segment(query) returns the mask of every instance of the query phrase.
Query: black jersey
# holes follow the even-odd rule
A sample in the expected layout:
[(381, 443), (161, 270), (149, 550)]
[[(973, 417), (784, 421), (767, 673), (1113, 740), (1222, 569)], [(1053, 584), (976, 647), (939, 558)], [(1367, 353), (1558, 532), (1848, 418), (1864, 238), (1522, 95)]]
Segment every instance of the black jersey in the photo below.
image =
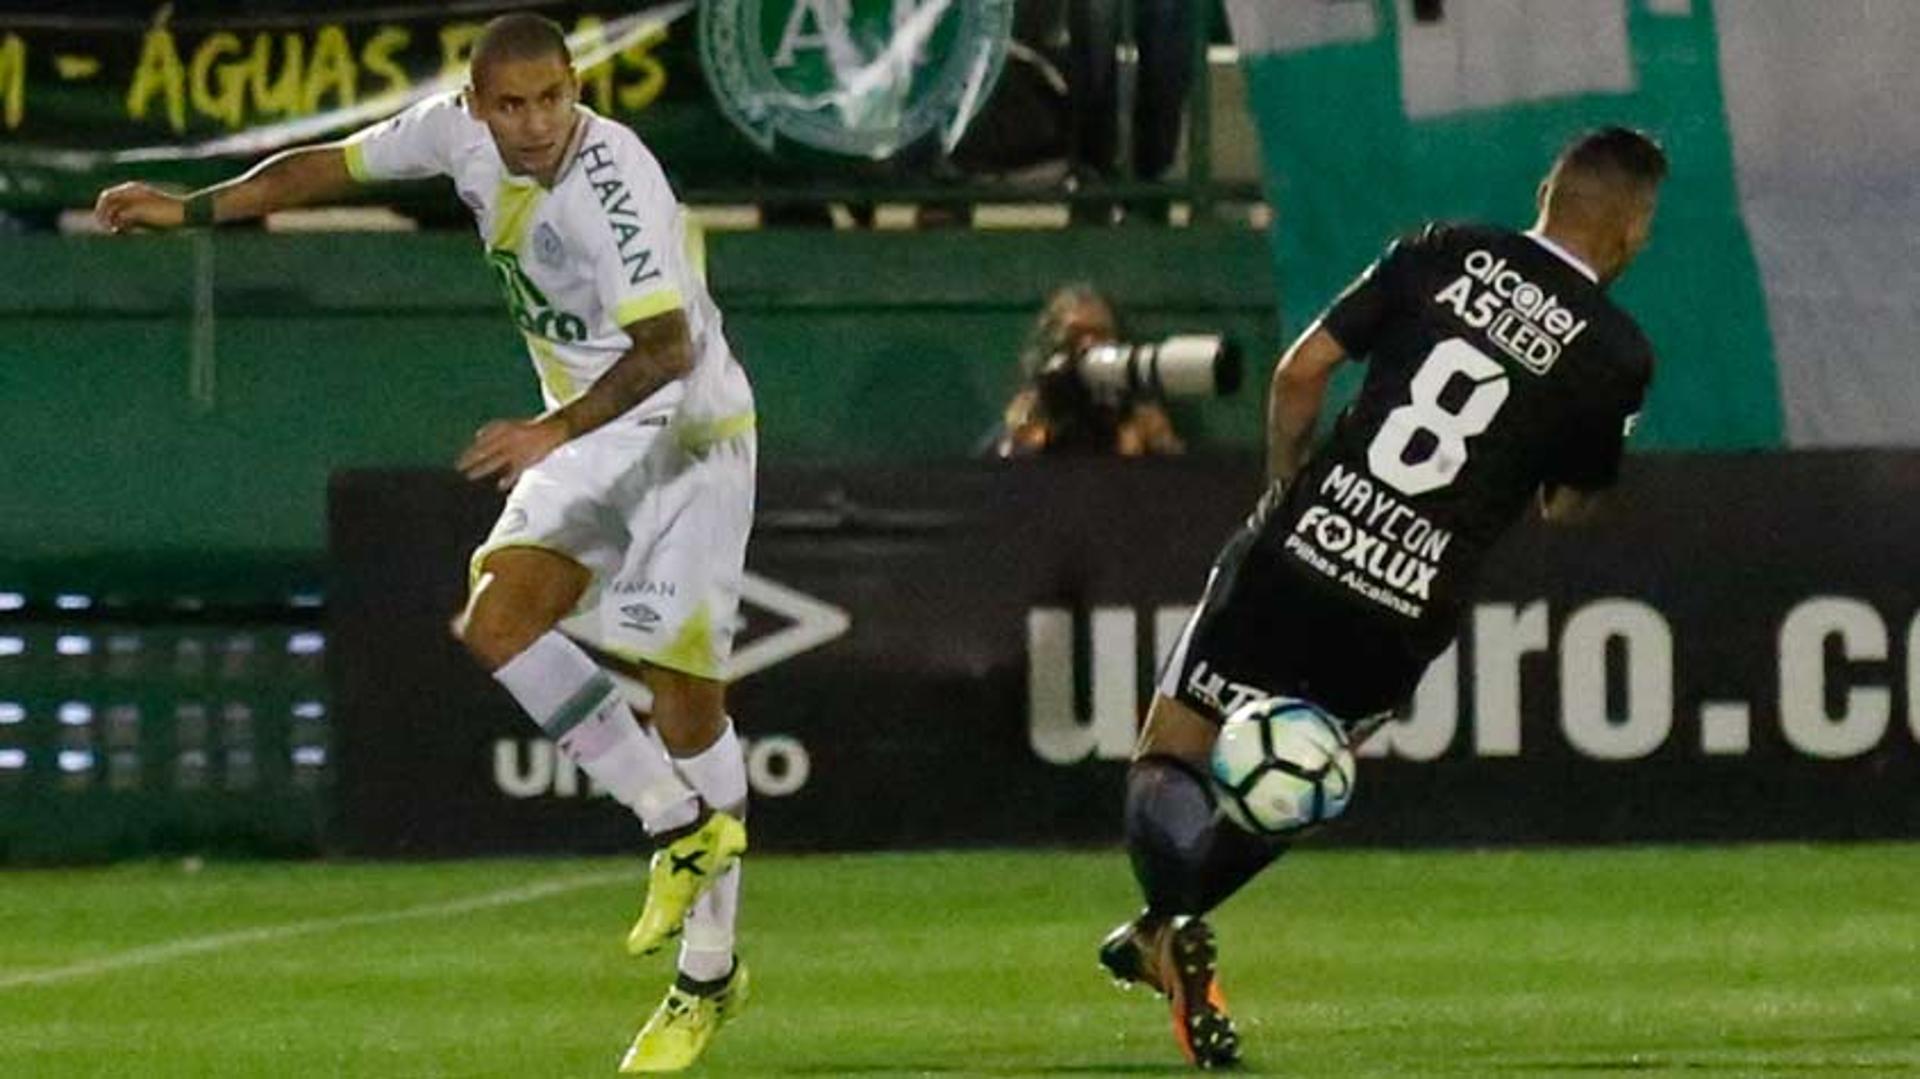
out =
[(1330, 307), (1321, 325), (1368, 368), (1360, 393), (1278, 501), (1269, 497), (1216, 561), (1206, 593), (1162, 674), (1160, 690), (1217, 719), (1245, 700), (1274, 693), (1306, 697), (1349, 722), (1361, 722), (1406, 702), (1427, 665), (1453, 638), (1460, 608), (1489, 546), (1518, 518), (1543, 483), (1595, 490), (1614, 482), (1627, 429), (1640, 407), (1652, 370), (1652, 352), (1642, 333), (1582, 269), (1539, 238), (1498, 228), (1435, 225), (1393, 246)]
[(1295, 479), (1266, 530), (1296, 572), (1403, 626), (1421, 654), (1432, 655), (1451, 638), (1458, 610), (1489, 546), (1520, 516), (1544, 483), (1591, 490), (1609, 486), (1617, 475), (1624, 437), (1641, 405), (1653, 366), (1652, 348), (1638, 327), (1572, 259), (1541, 237), (1493, 227), (1433, 225), (1392, 245), (1327, 311), (1321, 325), (1368, 368), (1360, 393)]

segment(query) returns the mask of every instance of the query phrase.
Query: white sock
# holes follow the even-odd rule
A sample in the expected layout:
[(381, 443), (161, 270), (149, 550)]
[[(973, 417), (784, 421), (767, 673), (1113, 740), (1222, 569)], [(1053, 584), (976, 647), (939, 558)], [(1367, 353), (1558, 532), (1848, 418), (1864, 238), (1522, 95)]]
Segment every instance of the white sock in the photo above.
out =
[(728, 717), (725, 729), (714, 742), (692, 757), (673, 757), (673, 763), (688, 783), (710, 806), (738, 817), (744, 817), (748, 795), (748, 784), (743, 750), (732, 722)]
[(699, 800), (662, 750), (643, 733), (614, 684), (579, 647), (558, 633), (549, 631), (493, 674), (528, 714), (589, 777), (636, 813), (648, 833), (656, 834), (689, 824), (699, 816)]
[[(691, 908), (686, 918), (677, 970), (694, 980), (711, 981), (723, 978), (732, 970), (741, 881), (741, 865), (737, 861)], [(708, 805), (744, 819), (749, 785), (741, 745), (730, 718), (722, 735), (706, 749), (693, 757), (673, 758), (675, 766)], [(658, 734), (649, 728), (649, 736), (657, 740)]]
[(725, 977), (733, 970), (735, 937), (741, 882), (742, 863), (737, 861), (700, 898), (690, 910), (684, 923), (684, 932), (677, 964), (677, 971), (696, 981), (715, 981)]

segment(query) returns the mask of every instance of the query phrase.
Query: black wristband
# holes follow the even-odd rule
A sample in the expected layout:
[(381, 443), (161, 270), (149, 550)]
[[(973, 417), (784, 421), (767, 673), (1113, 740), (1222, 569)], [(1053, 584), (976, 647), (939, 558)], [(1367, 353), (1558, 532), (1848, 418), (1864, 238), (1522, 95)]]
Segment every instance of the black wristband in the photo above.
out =
[(214, 207), (214, 198), (212, 194), (205, 192), (188, 197), (184, 203), (184, 214), (183, 223), (190, 227), (210, 227), (215, 224)]

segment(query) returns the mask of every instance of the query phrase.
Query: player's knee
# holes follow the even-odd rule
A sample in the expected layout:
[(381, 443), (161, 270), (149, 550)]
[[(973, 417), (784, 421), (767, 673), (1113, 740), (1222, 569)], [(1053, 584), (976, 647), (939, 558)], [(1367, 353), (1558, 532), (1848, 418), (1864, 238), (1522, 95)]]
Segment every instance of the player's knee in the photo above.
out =
[(1131, 844), (1151, 844), (1181, 858), (1201, 857), (1213, 834), (1214, 805), (1203, 774), (1186, 762), (1163, 755), (1140, 757), (1129, 765), (1124, 811), (1125, 830)]
[(586, 570), (565, 557), (549, 551), (516, 548), (495, 552), (485, 562), (466, 611), (453, 625), (456, 637), (487, 670), (496, 670), (555, 626), (569, 612), (585, 588)]
[(490, 671), (497, 670), (529, 646), (549, 628), (527, 619), (489, 615), (483, 608), (471, 612), (456, 628), (459, 641), (484, 668)]
[(1192, 763), (1204, 763), (1209, 757), (1218, 732), (1217, 725), (1193, 709), (1172, 698), (1162, 695), (1155, 698), (1150, 707), (1146, 722), (1135, 748), (1134, 757), (1135, 761), (1150, 757), (1172, 757)]
[(560, 614), (541, 604), (517, 601), (503, 589), (488, 590), (484, 585), (463, 617), (455, 622), (456, 637), (475, 659), (489, 671), (496, 670), (528, 647), (557, 624)]

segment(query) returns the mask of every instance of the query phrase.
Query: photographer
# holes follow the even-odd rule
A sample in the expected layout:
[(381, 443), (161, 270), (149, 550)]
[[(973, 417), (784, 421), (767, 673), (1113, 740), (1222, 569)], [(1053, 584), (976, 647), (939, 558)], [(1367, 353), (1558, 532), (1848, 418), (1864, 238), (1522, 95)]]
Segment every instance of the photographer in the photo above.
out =
[(1090, 348), (1120, 343), (1113, 304), (1088, 283), (1074, 283), (1055, 290), (1044, 305), (1019, 355), (1023, 384), (1005, 408), (1002, 422), (981, 445), (986, 456), (1015, 457), (1049, 454), (1101, 454), (1123, 456), (1178, 454), (1186, 449), (1155, 393), (1092, 382), (1081, 369)]

